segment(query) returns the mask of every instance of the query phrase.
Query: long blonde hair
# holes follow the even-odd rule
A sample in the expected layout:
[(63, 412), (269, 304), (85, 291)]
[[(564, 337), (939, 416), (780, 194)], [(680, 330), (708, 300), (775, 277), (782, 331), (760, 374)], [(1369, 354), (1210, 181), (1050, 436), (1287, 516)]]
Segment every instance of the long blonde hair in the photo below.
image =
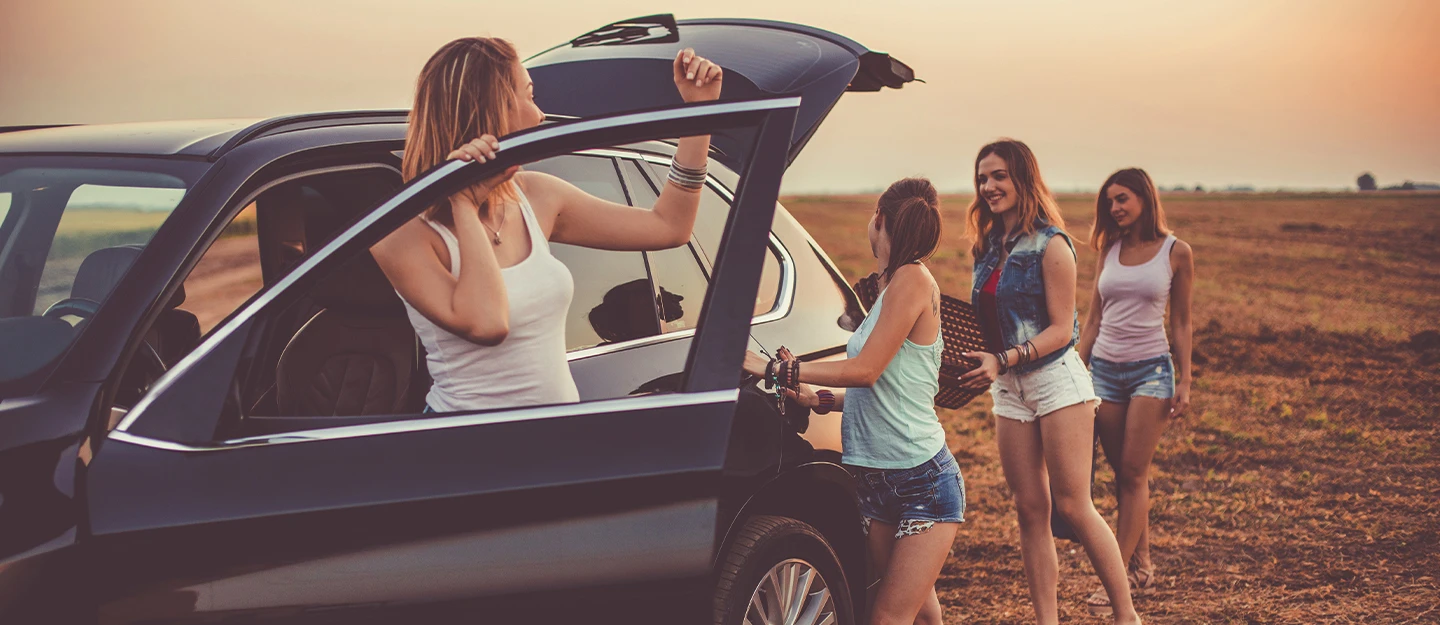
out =
[(968, 209), (967, 222), (967, 235), (973, 238), (972, 254), (977, 260), (983, 257), (988, 250), (990, 233), (1002, 224), (982, 195), (978, 172), (980, 161), (992, 154), (998, 155), (1005, 162), (1018, 196), (1014, 210), (1019, 211), (1018, 226), (1025, 235), (1035, 233), (1034, 224), (1038, 216), (1064, 232), (1065, 226), (1058, 204), (1042, 178), (1036, 157), (1027, 145), (1020, 141), (1011, 139), (1001, 139), (983, 147), (977, 155), (972, 173), (975, 189), (975, 196)]
[[(414, 105), (411, 109), (402, 164), (402, 178), (407, 182), (440, 163), (455, 149), (485, 134), (501, 137), (513, 130), (510, 115), (519, 96), (519, 85), (515, 84), (514, 66), (519, 62), (518, 52), (510, 42), (497, 38), (470, 37), (455, 40), (442, 47), (427, 61), (418, 78)], [(513, 182), (507, 182), (492, 191), (487, 198), (475, 197), (471, 190), (461, 191), (479, 207), (495, 206), (518, 197)], [(425, 216), (453, 228), (450, 199), (446, 198), (426, 209)]]

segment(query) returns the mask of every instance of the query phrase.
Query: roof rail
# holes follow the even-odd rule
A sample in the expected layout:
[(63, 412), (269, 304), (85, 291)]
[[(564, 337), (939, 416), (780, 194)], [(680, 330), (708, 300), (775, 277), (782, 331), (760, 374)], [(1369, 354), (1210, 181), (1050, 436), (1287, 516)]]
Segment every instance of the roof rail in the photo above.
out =
[(404, 109), (390, 109), (388, 110), (371, 110), (311, 113), (275, 117), (258, 122), (238, 132), (210, 154), (210, 158), (216, 158), (242, 144), (255, 139), (285, 132), (314, 128), (332, 127), (368, 123), (402, 123), (407, 120), (409, 111)]
[(75, 126), (81, 124), (38, 124), (36, 125), (22, 125), (0, 126), (0, 133), (16, 132), (28, 130), (49, 128)]
[(646, 43), (675, 43), (679, 41), (678, 27), (673, 14), (657, 14), (648, 16), (619, 21), (588, 32), (571, 40), (570, 45), (575, 48), (605, 45), (624, 45)]

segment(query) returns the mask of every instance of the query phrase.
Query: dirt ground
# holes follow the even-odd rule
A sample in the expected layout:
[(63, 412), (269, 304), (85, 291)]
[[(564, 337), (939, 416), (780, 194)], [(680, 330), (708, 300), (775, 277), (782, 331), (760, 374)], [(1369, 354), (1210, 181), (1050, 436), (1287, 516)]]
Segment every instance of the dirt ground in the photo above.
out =
[[(1440, 442), (1437, 438), (1440, 398), (1440, 194), (1383, 193), (1362, 195), (1172, 194), (1163, 199), (1173, 227), (1195, 249), (1195, 379), (1190, 414), (1170, 425), (1159, 445), (1152, 474), (1151, 539), (1159, 590), (1137, 601), (1141, 614), (1151, 623), (1440, 623)], [(941, 414), (967, 481), (969, 510), (939, 584), (948, 623), (1033, 623), (1021, 561), (1016, 517), (999, 466), (989, 399), (983, 396), (967, 407)], [(874, 270), (864, 232), (874, 197), (789, 197), (782, 200), (852, 280)], [(968, 198), (944, 198), (946, 235), (930, 266), (946, 292), (969, 300), (971, 264), (962, 221)], [(1059, 540), (1061, 617), (1066, 622), (1105, 622), (1085, 611), (1083, 599), (1099, 587), (1082, 549)], [(1094, 209), (1093, 196), (1061, 198), (1071, 231), (1086, 240)], [(1114, 524), (1113, 474), (1101, 462), (1094, 493), (1100, 510)], [(1088, 308), (1096, 253), (1082, 248), (1080, 274), (1081, 316)]]

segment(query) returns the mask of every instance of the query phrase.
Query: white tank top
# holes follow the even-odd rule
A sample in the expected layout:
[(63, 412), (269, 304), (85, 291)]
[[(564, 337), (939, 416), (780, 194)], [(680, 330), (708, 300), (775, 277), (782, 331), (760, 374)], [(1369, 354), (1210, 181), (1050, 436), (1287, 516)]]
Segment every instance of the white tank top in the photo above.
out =
[[(426, 351), (428, 370), (434, 382), (425, 402), (436, 412), (474, 411), (507, 407), (579, 402), (579, 395), (568, 365), (565, 340), (566, 315), (573, 297), (574, 283), (570, 270), (550, 253), (549, 244), (524, 193), (519, 193), (518, 200), (531, 244), (530, 254), (520, 263), (500, 270), (507, 290), (510, 328), (506, 339), (497, 346), (483, 346), (440, 328), (404, 301), (409, 319)], [(455, 234), (443, 225), (424, 219), (442, 237), (450, 254), (451, 274), (458, 277), (461, 270), (459, 243)]]
[(1107, 255), (1097, 286), (1101, 297), (1102, 313), (1100, 329), (1092, 355), (1111, 362), (1132, 362), (1161, 356), (1169, 352), (1164, 320), (1173, 273), (1170, 261), (1170, 252), (1176, 240), (1173, 235), (1168, 235), (1158, 252), (1147, 262), (1134, 266), (1123, 266), (1118, 259), (1123, 242), (1112, 245)]

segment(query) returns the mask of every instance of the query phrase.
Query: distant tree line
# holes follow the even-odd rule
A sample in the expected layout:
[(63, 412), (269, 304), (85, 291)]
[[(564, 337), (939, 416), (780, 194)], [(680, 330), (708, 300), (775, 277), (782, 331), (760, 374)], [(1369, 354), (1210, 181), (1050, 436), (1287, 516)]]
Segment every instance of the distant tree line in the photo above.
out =
[(1378, 187), (1375, 177), (1371, 173), (1367, 172), (1358, 177), (1356, 183), (1360, 191), (1392, 190), (1409, 191), (1420, 190), (1431, 191), (1440, 190), (1440, 184), (1434, 183), (1418, 183), (1408, 180), (1400, 184), (1388, 186), (1383, 188)]

